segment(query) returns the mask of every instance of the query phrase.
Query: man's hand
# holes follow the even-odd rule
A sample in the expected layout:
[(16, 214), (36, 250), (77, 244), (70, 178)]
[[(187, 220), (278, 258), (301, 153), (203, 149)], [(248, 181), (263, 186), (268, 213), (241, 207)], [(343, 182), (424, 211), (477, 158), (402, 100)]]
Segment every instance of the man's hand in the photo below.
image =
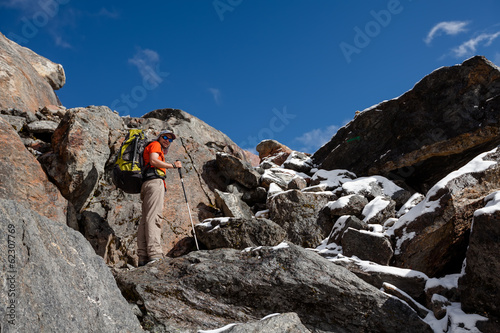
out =
[(181, 168), (182, 166), (181, 161), (177, 160), (174, 164), (176, 168)]

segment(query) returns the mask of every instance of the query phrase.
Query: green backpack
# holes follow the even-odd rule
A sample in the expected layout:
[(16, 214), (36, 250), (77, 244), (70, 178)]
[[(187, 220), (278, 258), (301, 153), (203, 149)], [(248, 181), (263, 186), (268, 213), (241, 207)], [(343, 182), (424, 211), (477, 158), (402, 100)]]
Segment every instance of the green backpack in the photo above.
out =
[(130, 129), (125, 139), (120, 148), (116, 162), (113, 171), (113, 184), (127, 193), (134, 194), (140, 193), (143, 180), (143, 173), (142, 171), (144, 167), (143, 153), (145, 148), (149, 142), (148, 142), (142, 129)]

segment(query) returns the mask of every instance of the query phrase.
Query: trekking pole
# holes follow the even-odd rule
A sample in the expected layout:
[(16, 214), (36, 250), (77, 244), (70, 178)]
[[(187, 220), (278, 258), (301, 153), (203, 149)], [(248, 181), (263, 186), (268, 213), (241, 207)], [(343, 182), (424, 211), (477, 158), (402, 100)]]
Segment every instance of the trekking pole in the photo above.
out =
[(200, 250), (199, 247), (197, 240), (197, 239), (193, 222), (189, 205), (185, 189), (182, 175), (181, 168), (177, 168), (180, 178), (185, 199), (189, 216), (191, 223), (193, 231), (193, 233), (197, 249), (198, 250)]

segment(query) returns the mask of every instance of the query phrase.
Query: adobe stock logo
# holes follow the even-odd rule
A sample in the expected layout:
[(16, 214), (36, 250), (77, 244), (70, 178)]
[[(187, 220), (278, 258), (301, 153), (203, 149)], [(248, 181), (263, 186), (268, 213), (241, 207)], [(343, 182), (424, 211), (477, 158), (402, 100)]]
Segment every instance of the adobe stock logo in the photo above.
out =
[(60, 5), (65, 5), (71, 0), (41, 0), (37, 2), (40, 7), (40, 9), (33, 14), (30, 19), (26, 16), (21, 18), (22, 25), (21, 30), (21, 36), (17, 34), (12, 32), (8, 33), (7, 37), (11, 40), (19, 44), (27, 44), (29, 40), (34, 38), (39, 33), (39, 29), (44, 27), (59, 13), (59, 9)]
[(371, 9), (370, 14), (373, 20), (368, 21), (361, 29), (358, 25), (353, 28), (355, 33), (352, 44), (344, 42), (340, 42), (339, 46), (348, 64), (351, 63), (353, 54), (358, 54), (371, 43), (371, 41), (381, 33), (383, 28), (385, 28), (391, 23), (393, 15), (399, 14), (404, 10), (399, 0), (390, 0), (387, 4), (387, 9), (384, 9), (377, 11)]
[(290, 120), (294, 119), (297, 115), (287, 112), (287, 108), (285, 105), (281, 111), (276, 108), (273, 108), (272, 111), (273, 116), (269, 119), (268, 126), (260, 129), (256, 135), (249, 135), (245, 141), (239, 143), (238, 146), (243, 148), (248, 147), (254, 148), (262, 141), (268, 139), (274, 139), (275, 134), (282, 132), (290, 124)]
[(227, 12), (232, 12), (235, 8), (241, 4), (243, 0), (213, 0), (212, 4), (216, 12), (219, 17), (220, 21), (224, 21), (224, 13)]
[(145, 100), (150, 92), (159, 87), (159, 86), (170, 73), (166, 72), (161, 72), (158, 64), (154, 70), (150, 65), (144, 67), (143, 72), (143, 79), (142, 83), (132, 87), (129, 93), (122, 93), (119, 98), (112, 101), (110, 105), (110, 109), (118, 111), (122, 116), (130, 114), (132, 110), (138, 107), (139, 103)]

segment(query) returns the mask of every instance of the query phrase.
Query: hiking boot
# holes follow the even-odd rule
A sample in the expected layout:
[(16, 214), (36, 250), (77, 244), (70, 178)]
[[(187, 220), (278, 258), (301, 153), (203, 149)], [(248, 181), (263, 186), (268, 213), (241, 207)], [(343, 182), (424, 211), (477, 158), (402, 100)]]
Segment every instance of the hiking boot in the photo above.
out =
[(157, 262), (161, 260), (161, 258), (152, 258), (154, 259), (150, 259), (145, 261), (139, 261), (138, 263), (138, 267), (141, 267), (147, 265), (151, 263)]
[(157, 262), (161, 260), (161, 258), (152, 258), (154, 259), (150, 259), (146, 264), (147, 265)]

